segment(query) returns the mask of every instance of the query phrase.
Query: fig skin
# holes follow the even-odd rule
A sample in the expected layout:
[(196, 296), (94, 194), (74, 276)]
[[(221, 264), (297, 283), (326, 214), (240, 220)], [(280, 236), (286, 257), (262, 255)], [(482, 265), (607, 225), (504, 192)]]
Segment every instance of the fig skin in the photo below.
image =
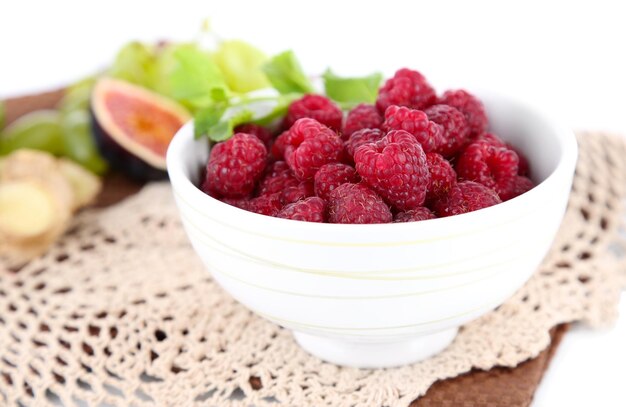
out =
[(91, 96), (89, 113), (91, 129), (99, 151), (109, 163), (112, 168), (139, 182), (163, 179), (167, 177), (165, 152), (173, 136), (191, 117), (188, 111), (175, 101), (143, 87), (118, 79), (103, 77), (96, 82)]
[(90, 108), (91, 125), (96, 144), (100, 152), (109, 164), (112, 169), (122, 172), (133, 180), (143, 182), (167, 179), (167, 171), (153, 167), (119, 145), (99, 124), (92, 110)]

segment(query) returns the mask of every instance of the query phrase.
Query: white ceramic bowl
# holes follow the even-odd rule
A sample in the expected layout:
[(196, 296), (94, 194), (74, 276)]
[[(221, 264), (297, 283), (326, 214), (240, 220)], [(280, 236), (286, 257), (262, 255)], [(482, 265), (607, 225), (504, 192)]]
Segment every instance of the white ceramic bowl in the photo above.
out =
[(534, 180), (539, 183), (534, 189), (505, 203), (463, 215), (412, 223), (357, 225), (307, 223), (264, 216), (230, 206), (208, 196), (198, 189), (199, 177), (208, 157), (207, 140), (193, 140), (193, 123), (186, 124), (174, 138), (167, 153), (167, 167), (183, 225), (195, 250), (213, 276), (233, 297), (258, 314), (293, 331), (296, 340), (304, 349), (326, 361), (358, 367), (383, 367), (407, 364), (430, 356), (444, 349), (453, 339), (459, 327), (500, 305), (527, 281), (550, 247), (565, 210), (577, 158), (577, 146), (573, 132), (556, 125), (534, 109), (510, 98), (491, 94), (479, 94), (486, 106), (493, 131), (516, 146), (529, 157)]

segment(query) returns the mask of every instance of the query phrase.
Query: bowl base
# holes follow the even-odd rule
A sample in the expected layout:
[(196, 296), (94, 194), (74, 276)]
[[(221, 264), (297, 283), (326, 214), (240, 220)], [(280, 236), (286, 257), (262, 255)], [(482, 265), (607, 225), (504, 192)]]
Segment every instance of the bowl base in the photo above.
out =
[(299, 345), (309, 353), (327, 362), (345, 366), (363, 368), (380, 368), (407, 365), (430, 357), (440, 352), (448, 346), (457, 334), (457, 327), (427, 335), (422, 335), (405, 341), (374, 343), (351, 342), (298, 332), (292, 332)]

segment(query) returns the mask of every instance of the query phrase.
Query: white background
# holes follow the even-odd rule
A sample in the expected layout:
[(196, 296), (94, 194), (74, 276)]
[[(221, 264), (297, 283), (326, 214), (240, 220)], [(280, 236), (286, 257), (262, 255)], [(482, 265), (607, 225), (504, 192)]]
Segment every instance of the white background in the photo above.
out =
[[(626, 13), (618, 1), (558, 2), (554, 1), (492, 2), (481, 1), (451, 2), (385, 1), (381, 2), (313, 1), (144, 1), (5, 1), (0, 8), (0, 97), (13, 96), (60, 86), (105, 67), (120, 46), (132, 39), (148, 40), (165, 39), (190, 40), (197, 35), (203, 19), (210, 16), (212, 25), (223, 38), (243, 38), (271, 54), (291, 47), (309, 73), (320, 73), (329, 65), (339, 74), (363, 74), (377, 69), (388, 75), (403, 65), (419, 70), (435, 84), (464, 85), (469, 88), (493, 88), (513, 93), (542, 106), (577, 130), (605, 130), (626, 133)], [(626, 406), (626, 392), (623, 380), (626, 374), (626, 302), (622, 294), (621, 318), (615, 327), (607, 331), (593, 332), (584, 327), (577, 327), (567, 335), (536, 396), (534, 406)]]

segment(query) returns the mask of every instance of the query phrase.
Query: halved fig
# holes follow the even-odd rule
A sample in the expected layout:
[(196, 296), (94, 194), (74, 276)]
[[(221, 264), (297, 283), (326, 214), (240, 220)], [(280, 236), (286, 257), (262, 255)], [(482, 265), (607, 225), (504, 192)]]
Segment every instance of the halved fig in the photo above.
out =
[(95, 85), (91, 98), (92, 124), (95, 137), (99, 148), (112, 167), (120, 170), (136, 179), (147, 180), (164, 178), (166, 166), (165, 157), (169, 143), (175, 134), (191, 117), (185, 109), (172, 100), (141, 87), (119, 80), (108, 78), (102, 78)]

